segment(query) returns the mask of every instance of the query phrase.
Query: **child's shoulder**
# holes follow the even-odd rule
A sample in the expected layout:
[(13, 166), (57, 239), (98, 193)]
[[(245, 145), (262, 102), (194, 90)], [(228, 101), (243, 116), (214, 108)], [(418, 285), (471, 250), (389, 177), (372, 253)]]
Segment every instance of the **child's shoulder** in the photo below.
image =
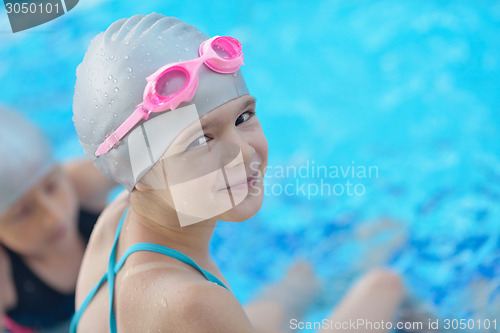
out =
[(124, 321), (135, 327), (129, 331), (161, 331), (167, 327), (173, 332), (181, 331), (192, 332), (254, 332), (240, 304), (230, 291), (202, 277), (198, 279), (193, 274), (174, 266), (156, 263), (137, 267), (127, 273), (126, 270), (121, 280), (121, 284), (117, 289), (117, 299), (122, 299), (114, 305)]

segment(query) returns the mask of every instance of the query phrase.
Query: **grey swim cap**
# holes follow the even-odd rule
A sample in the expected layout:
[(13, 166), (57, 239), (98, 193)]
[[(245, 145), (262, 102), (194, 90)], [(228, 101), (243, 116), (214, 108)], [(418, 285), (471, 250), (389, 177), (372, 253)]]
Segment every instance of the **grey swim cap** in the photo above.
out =
[[(209, 37), (191, 25), (182, 22), (178, 19), (154, 13), (146, 16), (137, 15), (129, 19), (122, 19), (114, 23), (104, 32), (96, 36), (91, 43), (82, 63), (78, 66), (73, 108), (74, 114), (73, 118), (80, 141), (85, 153), (94, 160), (95, 166), (108, 177), (124, 185), (131, 191), (139, 179), (153, 166), (159, 156), (143, 162), (140, 172), (132, 171), (131, 154), (145, 146), (153, 145), (159, 134), (149, 135), (145, 130), (137, 134), (142, 126), (138, 125), (131, 133), (136, 132), (136, 136), (143, 136), (144, 145), (129, 142), (130, 135), (125, 136), (117, 147), (96, 158), (95, 153), (99, 145), (133, 113), (137, 105), (142, 102), (144, 89), (147, 83), (146, 78), (161, 67), (169, 63), (197, 58), (199, 46)], [(247, 88), (240, 71), (233, 74), (219, 74), (202, 65), (198, 73), (199, 82), (195, 95), (190, 102), (181, 104), (178, 109), (166, 112), (182, 112), (181, 108), (194, 104), (199, 117), (227, 102), (248, 93)], [(162, 137), (161, 148), (164, 152), (169, 143), (188, 125), (171, 122), (158, 127), (166, 134)], [(147, 121), (141, 121), (143, 126), (163, 113), (151, 115)]]
[(0, 107), (0, 216), (13, 204), (17, 201), (42, 179), (55, 165), (50, 145), (47, 139), (42, 132), (17, 113), (4, 109)]

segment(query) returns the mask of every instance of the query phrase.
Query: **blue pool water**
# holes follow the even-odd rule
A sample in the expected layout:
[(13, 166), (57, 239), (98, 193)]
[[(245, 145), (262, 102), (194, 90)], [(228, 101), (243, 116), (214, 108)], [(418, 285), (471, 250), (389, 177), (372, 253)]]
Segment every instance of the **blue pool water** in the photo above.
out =
[[(71, 120), (71, 108), (75, 71), (92, 37), (119, 18), (154, 11), (178, 17), (197, 26), (210, 35), (233, 35), (243, 42), (245, 55), (244, 75), (251, 92), (258, 98), (258, 113), (270, 145), (269, 170), (264, 207), (252, 220), (241, 224), (220, 223), (214, 238), (213, 253), (239, 299), (245, 303), (268, 282), (277, 279), (297, 257), (309, 259), (328, 287), (323, 301), (308, 315), (312, 320), (324, 317), (353, 280), (374, 266), (389, 266), (401, 273), (410, 293), (442, 318), (500, 318), (500, 3), (496, 1), (429, 1), (407, 2), (395, 0), (353, 1), (233, 1), (192, 1), (187, 5), (177, 1), (108, 1), (82, 0), (75, 9), (58, 20), (14, 36), (10, 33), (5, 12), (0, 13), (0, 103), (17, 107), (42, 127), (49, 135), (61, 160), (82, 155)], [(348, 195), (346, 181), (358, 186), (358, 195)], [(329, 174), (311, 175), (316, 166), (329, 169)], [(323, 186), (326, 192), (312, 195)], [(304, 172), (293, 175), (292, 167)], [(288, 193), (280, 192), (289, 183)], [(280, 173), (280, 167), (289, 171)]]

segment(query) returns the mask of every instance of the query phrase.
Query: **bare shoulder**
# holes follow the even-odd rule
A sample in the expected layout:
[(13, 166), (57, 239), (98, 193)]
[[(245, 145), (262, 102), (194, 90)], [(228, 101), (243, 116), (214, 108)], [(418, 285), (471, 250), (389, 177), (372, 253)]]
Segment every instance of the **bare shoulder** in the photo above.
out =
[(161, 269), (149, 270), (143, 274), (133, 274), (122, 286), (115, 304), (120, 304), (117, 310), (118, 328), (120, 332), (136, 332), (140, 331), (165, 332), (207, 332), (249, 333), (254, 331), (241, 305), (230, 291), (201, 277), (169, 265), (164, 265)]
[(198, 283), (184, 286), (181, 290), (183, 295), (179, 294), (174, 300), (179, 303), (175, 316), (179, 319), (177, 328), (192, 332), (253, 332), (252, 327), (242, 307), (233, 295), (227, 290), (215, 284), (207, 282), (208, 283)]
[(182, 288), (182, 294), (177, 294), (179, 298), (173, 298), (181, 304), (176, 310), (180, 328), (185, 328), (191, 332), (253, 332), (252, 327), (242, 307), (232, 293), (224, 288), (212, 283), (207, 282), (187, 285)]

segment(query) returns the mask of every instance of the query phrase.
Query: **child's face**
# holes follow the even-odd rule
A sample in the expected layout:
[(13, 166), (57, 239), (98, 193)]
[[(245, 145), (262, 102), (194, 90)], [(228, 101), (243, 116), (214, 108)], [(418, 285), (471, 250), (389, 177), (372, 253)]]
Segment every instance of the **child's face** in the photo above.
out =
[(260, 209), (263, 199), (263, 177), (267, 166), (268, 144), (259, 121), (255, 115), (255, 99), (249, 95), (244, 95), (222, 105), (209, 113), (183, 131), (171, 144), (160, 160), (141, 181), (142, 185), (149, 184), (150, 188), (159, 188), (158, 184), (166, 184), (159, 187), (168, 188), (164, 196), (169, 206), (176, 210), (181, 225), (187, 225), (211, 218), (228, 221), (243, 221), (249, 219)]
[(21, 255), (28, 256), (36, 256), (49, 249), (64, 248), (71, 234), (77, 232), (75, 222), (77, 217), (78, 203), (72, 184), (60, 167), (56, 167), (16, 203), (9, 208), (0, 218), (0, 243)]

